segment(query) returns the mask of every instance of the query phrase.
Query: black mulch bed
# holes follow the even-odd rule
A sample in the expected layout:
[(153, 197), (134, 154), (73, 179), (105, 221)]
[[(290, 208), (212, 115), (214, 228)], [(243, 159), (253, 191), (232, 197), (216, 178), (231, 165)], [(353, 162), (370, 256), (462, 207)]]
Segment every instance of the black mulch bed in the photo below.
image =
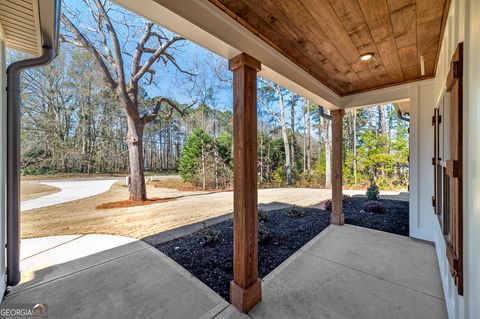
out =
[[(209, 227), (219, 232), (217, 242), (213, 244), (202, 245), (199, 232), (165, 243), (156, 246), (156, 248), (170, 257), (219, 294), (228, 301), (229, 297), (229, 283), (233, 278), (233, 223), (231, 219)], [(259, 243), (259, 277), (264, 277), (329, 225), (329, 211), (323, 211), (319, 209), (295, 207), (303, 212), (303, 217), (289, 217), (290, 208), (283, 209), (267, 212), (268, 220), (264, 222), (270, 231), (270, 239), (263, 243)], [(408, 202), (392, 200), (380, 200), (386, 211), (382, 214), (378, 214), (363, 212), (360, 206), (368, 200), (363, 197), (353, 197), (344, 202), (344, 211), (346, 223), (407, 236), (409, 225)]]

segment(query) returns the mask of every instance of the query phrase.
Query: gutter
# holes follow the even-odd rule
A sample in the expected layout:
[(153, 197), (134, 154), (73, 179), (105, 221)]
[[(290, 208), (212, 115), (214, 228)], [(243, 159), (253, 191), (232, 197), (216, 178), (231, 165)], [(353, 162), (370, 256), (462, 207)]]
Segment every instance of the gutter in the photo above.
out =
[(6, 237), (7, 275), (7, 285), (14, 286), (18, 284), (21, 278), (19, 266), (20, 260), (20, 139), (21, 117), (21, 99), (20, 94), (21, 78), (21, 74), (23, 70), (48, 64), (58, 55), (58, 42), (59, 28), (61, 4), (61, 0), (53, 0), (52, 6), (48, 6), (46, 2), (39, 2), (44, 5), (39, 8), (41, 13), (40, 16), (43, 42), (42, 55), (38, 57), (23, 60), (15, 62), (8, 66), (7, 71), (7, 140), (7, 190), (6, 194), (7, 202), (6, 223), (7, 239)]

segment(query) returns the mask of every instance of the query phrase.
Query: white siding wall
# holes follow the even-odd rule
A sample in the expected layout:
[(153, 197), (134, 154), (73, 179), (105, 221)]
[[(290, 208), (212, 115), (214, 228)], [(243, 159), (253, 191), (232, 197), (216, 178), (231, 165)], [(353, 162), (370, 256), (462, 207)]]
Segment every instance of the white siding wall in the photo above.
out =
[(0, 298), (2, 297), (5, 289), (5, 249), (2, 247), (5, 247), (5, 210), (6, 206), (5, 199), (6, 190), (5, 186), (6, 182), (5, 170), (6, 162), (6, 99), (5, 88), (6, 84), (5, 67), (6, 63), (5, 58), (5, 48), (4, 43), (0, 37), (0, 140), (0, 213), (0, 285)]
[[(465, 41), (465, 0), (452, 0), (451, 5), (440, 52), (436, 75), (434, 83), (434, 105), (440, 108), (443, 119), (441, 135), (444, 139), (440, 148), (442, 160), (449, 158), (449, 132), (447, 124), (449, 105), (449, 96), (445, 94), (445, 85), (448, 72), (449, 72), (451, 59), (459, 43)], [(457, 294), (457, 290), (450, 273), (449, 265), (446, 256), (446, 248), (441, 228), (437, 218), (434, 218), (434, 225), (433, 229), (434, 237), (447, 307), (450, 319), (477, 318), (472, 313), (470, 316), (465, 308), (465, 304), (469, 297), (467, 292), (464, 293), (465, 298)], [(466, 133), (468, 129), (468, 103), (464, 103), (464, 129)], [(468, 173), (464, 173), (464, 182), (467, 187), (464, 187), (466, 196), (469, 191), (468, 185), (470, 177)], [(464, 205), (464, 213), (465, 218), (469, 213), (468, 206)], [(469, 282), (469, 277), (466, 271), (464, 279), (465, 284)], [(465, 237), (468, 236), (469, 230), (464, 226)], [(463, 146), (468, 150), (468, 141), (466, 139)], [(464, 263), (466, 263), (469, 254), (466, 250)], [(433, 185), (428, 188), (431, 197), (433, 190)], [(468, 86), (469, 80), (465, 78), (465, 85)], [(431, 132), (433, 135), (432, 125), (428, 125)], [(465, 164), (469, 162), (467, 156), (464, 160)], [(433, 172), (431, 164), (429, 170)], [(433, 115), (431, 111), (430, 117)], [(466, 241), (464, 244), (466, 249)], [(465, 65), (468, 65), (467, 60)]]
[(465, 50), (466, 60), (464, 92), (465, 105), (464, 136), (465, 155), (464, 206), (464, 244), (465, 258), (464, 262), (465, 268), (465, 312), (468, 318), (480, 318), (480, 0), (471, 0), (466, 4)]
[(433, 172), (431, 164), (431, 159), (433, 155), (433, 148), (432, 144), (433, 136), (433, 132), (431, 124), (431, 118), (434, 107), (434, 85), (433, 81), (425, 81), (411, 84), (409, 89), (410, 107), (410, 205), (409, 209), (410, 215), (410, 236), (424, 240), (433, 241), (434, 212), (431, 204), (431, 200), (433, 185)]

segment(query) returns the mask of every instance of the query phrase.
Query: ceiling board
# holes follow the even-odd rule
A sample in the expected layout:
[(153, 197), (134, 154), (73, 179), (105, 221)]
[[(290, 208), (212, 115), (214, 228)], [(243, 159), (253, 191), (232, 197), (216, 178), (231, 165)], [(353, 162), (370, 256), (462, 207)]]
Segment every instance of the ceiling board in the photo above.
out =
[[(218, 7), (245, 27), (338, 94), (342, 96), (430, 77), (434, 76), (440, 41), (450, 0), (257, 0), (208, 0)], [(374, 57), (368, 61), (360, 61), (360, 55), (370, 52), (374, 53)], [(420, 60), (423, 55), (426, 74), (421, 74)]]

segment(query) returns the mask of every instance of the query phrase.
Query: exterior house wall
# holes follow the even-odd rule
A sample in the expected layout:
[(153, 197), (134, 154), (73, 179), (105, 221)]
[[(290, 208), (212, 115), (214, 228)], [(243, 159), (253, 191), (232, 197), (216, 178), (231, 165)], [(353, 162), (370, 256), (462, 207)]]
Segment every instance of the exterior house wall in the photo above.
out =
[[(466, 19), (466, 0), (452, 0), (439, 57), (436, 76), (434, 82), (434, 91), (435, 107), (439, 108), (440, 114), (444, 120), (441, 124), (440, 137), (440, 157), (444, 160), (449, 158), (449, 140), (450, 136), (448, 126), (446, 121), (449, 117), (450, 101), (449, 93), (446, 93), (446, 81), (451, 59), (459, 43), (465, 42), (465, 46), (469, 47), (469, 39), (465, 39), (465, 30), (471, 28)], [(472, 231), (468, 226), (469, 216), (473, 211), (471, 194), (474, 194), (474, 176), (467, 172), (472, 169), (471, 161), (476, 159), (478, 163), (479, 157), (471, 153), (469, 148), (478, 146), (470, 145), (472, 136), (469, 130), (478, 129), (478, 123), (470, 126), (469, 122), (475, 119), (468, 114), (474, 112), (473, 104), (468, 102), (467, 88), (475, 83), (464, 75), (464, 164), (464, 239), (464, 265), (468, 263), (469, 256), (478, 257), (478, 249), (475, 253), (468, 251), (468, 237), (472, 235)], [(468, 318), (476, 318), (473, 313), (468, 311), (466, 304), (471, 298), (469, 291), (465, 289), (464, 296), (459, 296), (450, 271), (449, 263), (446, 257), (446, 248), (441, 226), (437, 218), (434, 218), (433, 236), (436, 248), (449, 318), (453, 319)], [(467, 266), (464, 270), (464, 282), (467, 287), (471, 279)], [(466, 70), (470, 68), (470, 63), (478, 61), (468, 61), (469, 53), (464, 49)], [(426, 189), (430, 198), (433, 193), (433, 184)], [(433, 168), (430, 164), (429, 170), (433, 175)], [(433, 130), (429, 124), (429, 129), (433, 135)], [(475, 3), (475, 1), (467, 1), (467, 3)], [(478, 232), (478, 216), (476, 231)], [(476, 285), (477, 289), (479, 284), (477, 279)], [(433, 116), (433, 109), (429, 115)], [(480, 54), (477, 50), (477, 59)], [(434, 141), (432, 136), (429, 141)], [(479, 40), (477, 35), (477, 46)], [(480, 187), (476, 191), (477, 195)]]
[[(0, 247), (6, 247), (5, 246), (5, 230), (6, 224), (5, 213), (6, 203), (5, 199), (6, 195), (6, 153), (6, 92), (5, 88), (6, 84), (6, 71), (5, 46), (0, 36), (0, 139), (1, 137), (0, 146)], [(0, 251), (0, 297), (3, 296), (6, 284), (5, 269), (5, 249), (3, 248)]]
[(465, 45), (464, 96), (464, 111), (464, 164), (465, 171), (464, 178), (464, 266), (465, 289), (464, 293), (466, 318), (480, 318), (480, 195), (480, 146), (479, 142), (480, 132), (480, 1), (472, 0), (466, 3)]
[(431, 191), (433, 188), (433, 173), (431, 163), (431, 159), (433, 155), (433, 131), (431, 125), (431, 117), (434, 107), (434, 85), (433, 81), (425, 81), (411, 84), (409, 88), (410, 110), (410, 142), (409, 146), (410, 150), (410, 178), (409, 182), (410, 188), (409, 214), (410, 220), (409, 227), (410, 225), (409, 236), (424, 240), (433, 241), (434, 212), (431, 203)]

